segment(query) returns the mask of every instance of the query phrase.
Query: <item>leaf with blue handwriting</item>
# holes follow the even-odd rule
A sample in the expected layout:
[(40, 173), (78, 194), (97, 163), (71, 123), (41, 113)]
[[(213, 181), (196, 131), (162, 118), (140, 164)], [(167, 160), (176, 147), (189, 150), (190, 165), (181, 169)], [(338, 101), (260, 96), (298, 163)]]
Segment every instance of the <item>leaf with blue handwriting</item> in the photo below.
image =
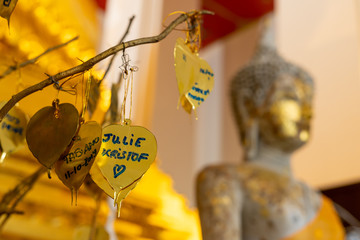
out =
[[(5, 116), (0, 125), (0, 142), (3, 153), (2, 154), (1, 161), (5, 157), (7, 153), (10, 153), (16, 150), (21, 146), (25, 145), (25, 139), (26, 129), (28, 121), (28, 118), (22, 110), (15, 105)], [(0, 102), (0, 108), (4, 106), (6, 102)]]
[(214, 86), (214, 75), (213, 71), (209, 65), (204, 59), (200, 59), (200, 63), (199, 76), (195, 81), (195, 82), (191, 89), (185, 94), (186, 98), (191, 105), (194, 110), (203, 102), (204, 102), (209, 95), (212, 90)]
[[(110, 125), (104, 128), (103, 129), (102, 145), (93, 167), (98, 167), (105, 178), (113, 190), (114, 201), (118, 206), (118, 211), (120, 208), (121, 202), (136, 185), (143, 175), (149, 168), (152, 163), (155, 159), (157, 150), (157, 145), (155, 137), (150, 131), (143, 127), (139, 126), (133, 126), (129, 125)], [(92, 177), (95, 183), (101, 182), (100, 188), (106, 187), (108, 191), (109, 189), (99, 176)], [(94, 173), (92, 169), (91, 174)]]
[(174, 52), (175, 66), (175, 70), (178, 87), (180, 95), (180, 98), (184, 96), (191, 88), (195, 83), (196, 79), (198, 79), (200, 66), (200, 62), (199, 58), (196, 54), (191, 52), (190, 48), (187, 46), (182, 38), (178, 38), (176, 42)]

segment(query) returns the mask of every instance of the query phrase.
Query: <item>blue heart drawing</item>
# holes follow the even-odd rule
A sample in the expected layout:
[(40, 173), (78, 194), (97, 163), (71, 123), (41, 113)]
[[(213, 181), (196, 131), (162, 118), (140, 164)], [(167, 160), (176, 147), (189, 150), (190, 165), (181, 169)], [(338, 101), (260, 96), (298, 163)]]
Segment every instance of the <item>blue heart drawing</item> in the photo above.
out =
[(126, 170), (126, 166), (124, 165), (120, 165), (116, 164), (113, 169), (114, 174), (114, 178), (116, 178), (120, 175)]

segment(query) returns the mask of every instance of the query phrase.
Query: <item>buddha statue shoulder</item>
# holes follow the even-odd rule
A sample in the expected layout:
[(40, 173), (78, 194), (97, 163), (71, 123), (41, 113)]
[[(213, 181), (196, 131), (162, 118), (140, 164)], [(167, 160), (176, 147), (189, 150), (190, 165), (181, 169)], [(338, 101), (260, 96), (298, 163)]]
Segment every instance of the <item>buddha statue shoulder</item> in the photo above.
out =
[(293, 153), (307, 142), (310, 136), (310, 125), (312, 114), (312, 101), (314, 89), (313, 81), (310, 75), (299, 67), (284, 60), (277, 52), (274, 46), (269, 40), (273, 31), (270, 26), (263, 35), (255, 54), (250, 63), (239, 71), (232, 81), (231, 90), (231, 96), (233, 111), (244, 151), (244, 162), (239, 165), (224, 165), (210, 166), (201, 171), (197, 179), (197, 202), (200, 216), (203, 240), (285, 240), (305, 239), (340, 240), (344, 239), (344, 231), (340, 221), (330, 200), (324, 197), (320, 193), (294, 178), (290, 165), (290, 158)]

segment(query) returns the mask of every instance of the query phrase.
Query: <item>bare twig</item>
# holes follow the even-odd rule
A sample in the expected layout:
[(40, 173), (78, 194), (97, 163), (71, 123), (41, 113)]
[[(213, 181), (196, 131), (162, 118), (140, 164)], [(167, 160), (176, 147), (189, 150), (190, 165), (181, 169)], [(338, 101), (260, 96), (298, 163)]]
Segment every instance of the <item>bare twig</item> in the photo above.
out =
[[(129, 21), (129, 22), (128, 26), (124, 34), (118, 43), (118, 45), (122, 43), (129, 32), (131, 25), (135, 17), (136, 16), (132, 16)], [(109, 71), (115, 58), (117, 54), (116, 52), (111, 58), (106, 70), (101, 80), (100, 81), (100, 82), (105, 78)]]
[(47, 171), (47, 169), (41, 166), (38, 170), (31, 175), (24, 179), (17, 185), (11, 190), (5, 194), (0, 202), (0, 213), (2, 214), (6, 214), (6, 217), (1, 221), (0, 226), (0, 233), (8, 219), (11, 215), (11, 214), (16, 213), (15, 209), (17, 205), (23, 198), (32, 188), (41, 175)]
[(70, 43), (78, 39), (79, 37), (77, 36), (64, 43), (57, 45), (53, 47), (49, 48), (39, 55), (33, 58), (16, 65), (13, 65), (9, 67), (8, 68), (5, 72), (0, 75), (0, 80), (14, 71), (20, 68), (22, 68), (30, 64), (34, 64), (39, 58), (49, 53), (50, 52), (65, 46)]
[[(111, 58), (109, 62), (105, 72), (101, 79), (97, 81), (93, 81), (91, 82), (92, 86), (90, 88), (90, 96), (88, 104), (88, 110), (90, 118), (95, 110), (97, 104), (99, 99), (100, 93), (100, 89), (99, 89), (102, 82), (105, 78), (111, 68), (113, 62), (117, 54), (116, 52)], [(132, 23), (135, 17), (136, 16), (132, 16), (129, 20), (129, 22), (127, 28), (125, 32), (121, 38), (118, 44), (121, 44), (124, 40), (125, 38), (128, 34)]]
[(5, 210), (1, 210), (0, 212), (0, 215), (7, 214), (7, 215), (16, 214), (21, 215), (25, 213), (23, 211), (13, 210), (3, 209)]
[(20, 92), (15, 95), (1, 108), (0, 113), (0, 122), (11, 108), (18, 102), (25, 97), (50, 85), (56, 82), (73, 75), (91, 69), (94, 65), (108, 57), (124, 49), (140, 45), (152, 43), (156, 43), (160, 41), (166, 37), (175, 27), (182, 23), (196, 14), (213, 14), (213, 12), (205, 10), (200, 11), (194, 11), (181, 15), (177, 18), (157, 36), (148, 37), (137, 39), (119, 44), (106, 50), (85, 62), (77, 66), (56, 74), (46, 79), (39, 83), (29, 87)]

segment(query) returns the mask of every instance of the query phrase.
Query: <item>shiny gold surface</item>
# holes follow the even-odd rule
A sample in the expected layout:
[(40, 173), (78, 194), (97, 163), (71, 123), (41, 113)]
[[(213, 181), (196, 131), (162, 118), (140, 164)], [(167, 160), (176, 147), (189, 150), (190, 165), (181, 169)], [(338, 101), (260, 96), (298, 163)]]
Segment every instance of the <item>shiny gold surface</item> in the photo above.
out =
[[(27, 128), (28, 118), (25, 114), (19, 107), (15, 106), (9, 111), (1, 123), (0, 128), (0, 140), (2, 152), (6, 154), (14, 151), (25, 144), (26, 126)], [(5, 102), (1, 102), (0, 106), (4, 106)]]
[(17, 2), (17, 0), (4, 0), (0, 5), (0, 16), (7, 20), (9, 24), (10, 20), (10, 17), (16, 6)]
[(57, 104), (53, 106), (49, 106), (41, 109), (33, 115), (28, 124), (26, 135), (27, 144), (30, 150), (40, 163), (50, 169), (56, 161), (57, 161), (67, 148), (71, 142), (77, 131), (79, 123), (79, 115), (77, 109), (72, 104), (66, 103), (61, 104)]
[(312, 116), (311, 98), (312, 94), (312, 89), (297, 78), (290, 79), (288, 75), (280, 76), (280, 77), (276, 84), (276, 90), (273, 89), (271, 97), (268, 97), (260, 111), (260, 115), (262, 115), (261, 125), (263, 129), (262, 134), (266, 141), (273, 144), (277, 143), (284, 151), (292, 151), (303, 145), (309, 140), (310, 132), (310, 123)]
[[(155, 136), (146, 128), (139, 126), (133, 126), (129, 124), (124, 125), (118, 124), (109, 125), (103, 128), (102, 141), (100, 152), (97, 156), (94, 164), (98, 167), (105, 178), (113, 190), (113, 197), (118, 209), (118, 216), (120, 212), (121, 202), (136, 185), (152, 164), (156, 157), (157, 151), (157, 144)], [(100, 177), (96, 176), (92, 179), (96, 182)], [(101, 181), (98, 185), (101, 187), (104, 183)], [(91, 171), (91, 175), (97, 173)], [(107, 187), (103, 190), (106, 191)]]
[(54, 168), (57, 175), (62, 182), (72, 191), (76, 194), (78, 190), (83, 183), (92, 166), (97, 153), (98, 154), (101, 144), (101, 138), (102, 128), (97, 122), (93, 121), (89, 121), (85, 123), (80, 125), (80, 129), (78, 134), (68, 154), (62, 159), (58, 160), (55, 164)]

